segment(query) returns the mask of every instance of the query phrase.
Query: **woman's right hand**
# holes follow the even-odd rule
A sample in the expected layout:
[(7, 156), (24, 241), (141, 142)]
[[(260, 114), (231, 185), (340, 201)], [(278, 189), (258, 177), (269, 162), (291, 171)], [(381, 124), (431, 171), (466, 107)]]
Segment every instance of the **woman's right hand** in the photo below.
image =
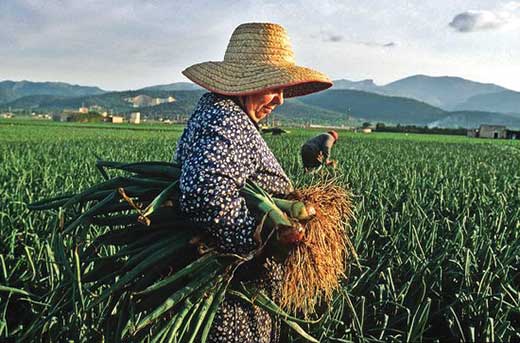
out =
[(299, 223), (295, 223), (293, 227), (285, 227), (277, 229), (277, 241), (283, 245), (293, 245), (299, 243), (303, 239), (305, 232), (304, 227)]
[(286, 259), (291, 251), (304, 237), (304, 227), (299, 223), (294, 223), (293, 226), (286, 226), (268, 227), (264, 226), (262, 230), (265, 230), (264, 234), (268, 232), (273, 232), (261, 254), (266, 257), (269, 256), (274, 257), (276, 261), (282, 262)]

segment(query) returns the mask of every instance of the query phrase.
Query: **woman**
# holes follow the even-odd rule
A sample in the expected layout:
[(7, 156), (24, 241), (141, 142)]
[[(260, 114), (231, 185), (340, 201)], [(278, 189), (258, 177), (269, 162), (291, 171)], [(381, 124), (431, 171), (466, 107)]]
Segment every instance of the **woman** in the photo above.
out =
[[(248, 210), (245, 201), (238, 192), (250, 178), (271, 194), (287, 194), (293, 190), (291, 182), (259, 133), (258, 122), (282, 104), (286, 98), (308, 94), (328, 88), (333, 84), (326, 75), (295, 64), (293, 53), (285, 29), (279, 25), (267, 23), (246, 23), (237, 27), (231, 37), (223, 61), (198, 63), (184, 70), (183, 75), (211, 92), (202, 96), (181, 137), (176, 150), (175, 160), (182, 165), (180, 206), (182, 211), (207, 230), (218, 244), (220, 250), (231, 253), (245, 254), (255, 249), (257, 244), (253, 238), (258, 222)], [(278, 342), (279, 323), (273, 321), (265, 311), (231, 297), (224, 300), (214, 321), (210, 336), (210, 342)], [(271, 258), (266, 258), (260, 270), (252, 275), (246, 275), (257, 287), (276, 299), (282, 280), (282, 265)]]

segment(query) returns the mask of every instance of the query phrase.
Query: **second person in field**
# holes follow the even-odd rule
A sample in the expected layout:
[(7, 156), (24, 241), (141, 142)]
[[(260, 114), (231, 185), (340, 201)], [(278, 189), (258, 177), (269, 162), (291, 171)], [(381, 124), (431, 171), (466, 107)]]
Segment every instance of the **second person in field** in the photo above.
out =
[(301, 154), (303, 165), (305, 171), (312, 171), (320, 168), (323, 166), (327, 166), (336, 167), (337, 161), (330, 159), (332, 148), (339, 138), (338, 132), (332, 130), (314, 137), (305, 142), (301, 149)]

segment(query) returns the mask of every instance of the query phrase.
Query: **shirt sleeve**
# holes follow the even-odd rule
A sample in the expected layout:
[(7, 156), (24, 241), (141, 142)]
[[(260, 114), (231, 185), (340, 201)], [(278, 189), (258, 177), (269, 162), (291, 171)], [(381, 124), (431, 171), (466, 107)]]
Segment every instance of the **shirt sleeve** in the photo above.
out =
[(331, 147), (329, 146), (324, 145), (321, 150), (323, 154), (323, 162), (325, 162), (329, 159), (331, 151)]
[(180, 201), (181, 210), (190, 216), (196, 224), (200, 224), (215, 238), (220, 249), (230, 253), (247, 253), (255, 248), (253, 237), (257, 222), (248, 209), (244, 198), (240, 196), (239, 191), (247, 179), (255, 170), (255, 162), (254, 153), (244, 142), (244, 138), (237, 133), (216, 128), (197, 141), (184, 161), (180, 181), (181, 196)]

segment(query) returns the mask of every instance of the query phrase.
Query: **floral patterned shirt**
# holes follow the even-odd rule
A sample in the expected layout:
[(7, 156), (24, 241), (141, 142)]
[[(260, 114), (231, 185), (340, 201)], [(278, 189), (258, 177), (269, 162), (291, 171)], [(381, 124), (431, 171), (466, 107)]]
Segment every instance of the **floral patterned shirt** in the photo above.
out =
[(179, 141), (174, 159), (182, 166), (180, 181), (180, 203), (181, 211), (188, 215), (198, 224), (202, 224), (217, 241), (219, 246), (223, 251), (235, 253), (246, 253), (255, 248), (253, 237), (257, 222), (248, 209), (244, 198), (239, 195), (239, 191), (244, 185), (247, 179), (254, 181), (268, 192), (274, 194), (287, 194), (293, 189), (289, 179), (262, 137), (256, 125), (232, 98), (214, 93), (206, 93), (200, 99)]

